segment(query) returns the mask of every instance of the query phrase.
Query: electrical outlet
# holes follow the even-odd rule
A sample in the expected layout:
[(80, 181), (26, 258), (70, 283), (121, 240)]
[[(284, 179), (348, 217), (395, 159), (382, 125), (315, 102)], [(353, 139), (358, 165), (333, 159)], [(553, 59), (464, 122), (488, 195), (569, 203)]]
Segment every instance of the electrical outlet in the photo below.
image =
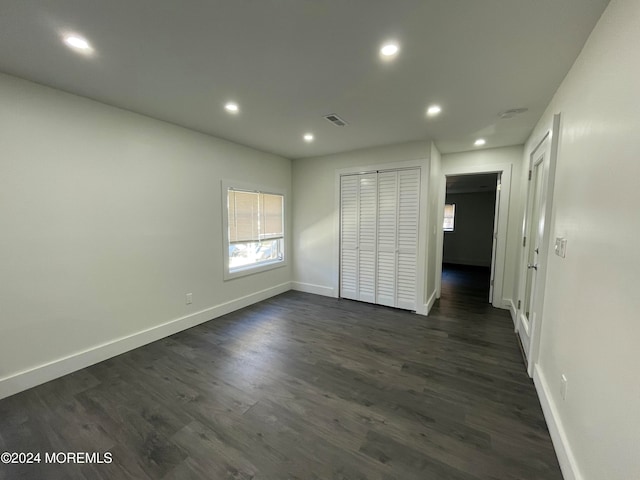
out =
[(193, 294), (191, 293), (187, 293), (186, 295), (185, 302), (187, 305), (192, 304), (192, 298)]
[(563, 373), (561, 376), (561, 382), (560, 391), (562, 400), (566, 400), (567, 390), (567, 379), (566, 377)]

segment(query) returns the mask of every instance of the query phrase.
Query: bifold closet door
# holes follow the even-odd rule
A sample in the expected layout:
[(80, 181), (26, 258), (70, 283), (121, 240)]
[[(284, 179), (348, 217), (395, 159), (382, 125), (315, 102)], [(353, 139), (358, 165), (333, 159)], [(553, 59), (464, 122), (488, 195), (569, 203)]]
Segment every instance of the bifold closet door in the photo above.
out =
[(397, 262), (398, 200), (397, 171), (379, 173), (378, 181), (378, 220), (376, 298), (376, 303), (392, 307), (396, 306), (397, 275), (398, 275)]
[(341, 297), (375, 303), (376, 246), (377, 230), (377, 173), (345, 176), (341, 177), (341, 200), (340, 283)]
[(420, 171), (416, 169), (380, 172), (378, 176), (378, 223), (376, 303), (389, 306), (412, 310), (416, 310), (417, 254), (418, 238)]
[(358, 300), (358, 222), (359, 200), (359, 175), (341, 176), (340, 208), (340, 296), (344, 298)]
[(420, 174), (420, 169), (413, 169), (341, 176), (340, 297), (411, 310), (416, 310), (416, 296)]
[(359, 175), (359, 225), (358, 232), (359, 236), (358, 251), (358, 300), (372, 303), (376, 303), (375, 279), (376, 277), (376, 250), (377, 228), (377, 173)]
[(418, 248), (420, 189), (420, 169), (398, 171), (398, 229), (397, 244), (398, 248), (397, 279), (397, 290), (396, 307), (411, 310), (416, 310), (417, 306), (416, 292), (417, 278)]

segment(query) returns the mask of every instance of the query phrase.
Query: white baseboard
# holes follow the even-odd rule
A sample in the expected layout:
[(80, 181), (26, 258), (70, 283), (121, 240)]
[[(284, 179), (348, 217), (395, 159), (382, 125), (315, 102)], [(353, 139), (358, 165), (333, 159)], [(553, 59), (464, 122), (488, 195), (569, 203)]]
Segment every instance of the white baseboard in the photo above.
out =
[(555, 404), (549, 392), (549, 387), (545, 377), (537, 364), (534, 369), (534, 382), (554, 447), (561, 469), (563, 476), (565, 480), (585, 480), (580, 472), (575, 458), (573, 454)]
[(116, 339), (50, 362), (0, 379), (0, 399), (4, 398), (113, 357), (176, 333), (287, 291), (291, 289), (290, 281), (279, 285), (193, 313), (127, 336)]
[(514, 329), (516, 326), (517, 316), (517, 312), (513, 299), (503, 299), (503, 303), (505, 308), (508, 309), (511, 315), (512, 320), (514, 324)]
[(330, 297), (335, 297), (336, 299), (337, 295), (334, 288), (325, 286), (306, 283), (300, 282), (291, 282), (291, 288), (294, 290), (309, 293)]
[(430, 312), (436, 300), (437, 292), (434, 290), (427, 301), (427, 302), (424, 306), (424, 315), (429, 315)]

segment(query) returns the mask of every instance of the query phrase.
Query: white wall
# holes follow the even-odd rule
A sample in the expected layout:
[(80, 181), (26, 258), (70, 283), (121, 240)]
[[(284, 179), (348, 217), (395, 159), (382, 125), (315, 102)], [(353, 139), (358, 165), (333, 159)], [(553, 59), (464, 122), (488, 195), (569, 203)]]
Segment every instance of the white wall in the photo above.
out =
[(479, 192), (452, 194), (446, 194), (446, 204), (455, 204), (455, 210), (454, 231), (444, 233), (443, 262), (464, 265), (491, 267), (496, 194), (495, 190), (487, 192)]
[(441, 189), (442, 165), (441, 154), (433, 142), (431, 144), (430, 168), (429, 183), (429, 220), (428, 262), (426, 288), (427, 310), (430, 310), (437, 297), (437, 289), (438, 283), (436, 278), (441, 276), (441, 269), (442, 265), (438, 253), (438, 249), (442, 250), (442, 246), (439, 244), (440, 236), (440, 227), (443, 223), (443, 208), (441, 204)]
[[(638, 365), (640, 338), (640, 249), (637, 242), (640, 237), (640, 68), (638, 49), (640, 42), (640, 3), (636, 0), (612, 0), (534, 131), (525, 151), (529, 152), (551, 124), (553, 113), (562, 112), (550, 238), (562, 236), (568, 239), (566, 259), (550, 254), (547, 273), (539, 361), (534, 374), (566, 478), (627, 480), (640, 478), (640, 375)], [(566, 401), (560, 395), (560, 380), (562, 373), (568, 378)]]
[[(337, 285), (338, 273), (336, 260), (338, 256), (337, 244), (339, 212), (336, 203), (336, 172), (342, 169), (353, 167), (363, 167), (417, 160), (428, 173), (429, 166), (430, 142), (412, 142), (397, 145), (368, 149), (321, 157), (298, 159), (293, 162), (293, 195), (296, 200), (293, 209), (294, 266), (293, 271), (294, 288), (330, 296), (338, 296)], [(423, 192), (427, 189), (423, 184)]]
[[(291, 161), (5, 75), (0, 75), (0, 223), (2, 230), (0, 237), (0, 397), (137, 346), (290, 287), (290, 266), (226, 282), (222, 281), (221, 179), (240, 180), (291, 191)], [(185, 293), (193, 293), (193, 305), (185, 305)]]
[[(521, 241), (522, 229), (523, 195), (527, 195), (525, 189), (518, 181), (514, 181), (510, 192), (506, 238), (506, 247), (503, 277), (503, 306), (511, 309), (514, 316), (513, 301), (517, 295), (517, 270), (519, 258), (519, 246)], [(511, 165), (512, 179), (516, 180), (522, 177), (522, 170), (523, 146), (511, 146), (513, 147), (493, 148), (442, 155), (442, 170), (444, 175), (455, 174), (469, 169), (490, 170), (497, 165)]]

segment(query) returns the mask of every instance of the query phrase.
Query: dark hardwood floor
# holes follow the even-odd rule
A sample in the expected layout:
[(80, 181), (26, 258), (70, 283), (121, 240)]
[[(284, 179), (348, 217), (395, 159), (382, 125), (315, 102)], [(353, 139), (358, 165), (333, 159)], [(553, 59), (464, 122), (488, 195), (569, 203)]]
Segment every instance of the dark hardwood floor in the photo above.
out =
[(442, 299), (436, 303), (429, 318), (378, 306), (296, 292), (284, 294), (0, 401), (0, 452), (112, 452), (112, 464), (70, 464), (0, 465), (0, 479), (359, 479), (550, 480), (562, 478), (532, 382), (526, 375), (508, 312), (492, 309), (479, 293), (478, 284), (461, 274), (445, 271)]
[(489, 301), (489, 296), (491, 269), (488, 267), (470, 266), (444, 263), (442, 273), (442, 290), (441, 294), (442, 298), (441, 305), (453, 306), (480, 313), (488, 312), (492, 311)]

